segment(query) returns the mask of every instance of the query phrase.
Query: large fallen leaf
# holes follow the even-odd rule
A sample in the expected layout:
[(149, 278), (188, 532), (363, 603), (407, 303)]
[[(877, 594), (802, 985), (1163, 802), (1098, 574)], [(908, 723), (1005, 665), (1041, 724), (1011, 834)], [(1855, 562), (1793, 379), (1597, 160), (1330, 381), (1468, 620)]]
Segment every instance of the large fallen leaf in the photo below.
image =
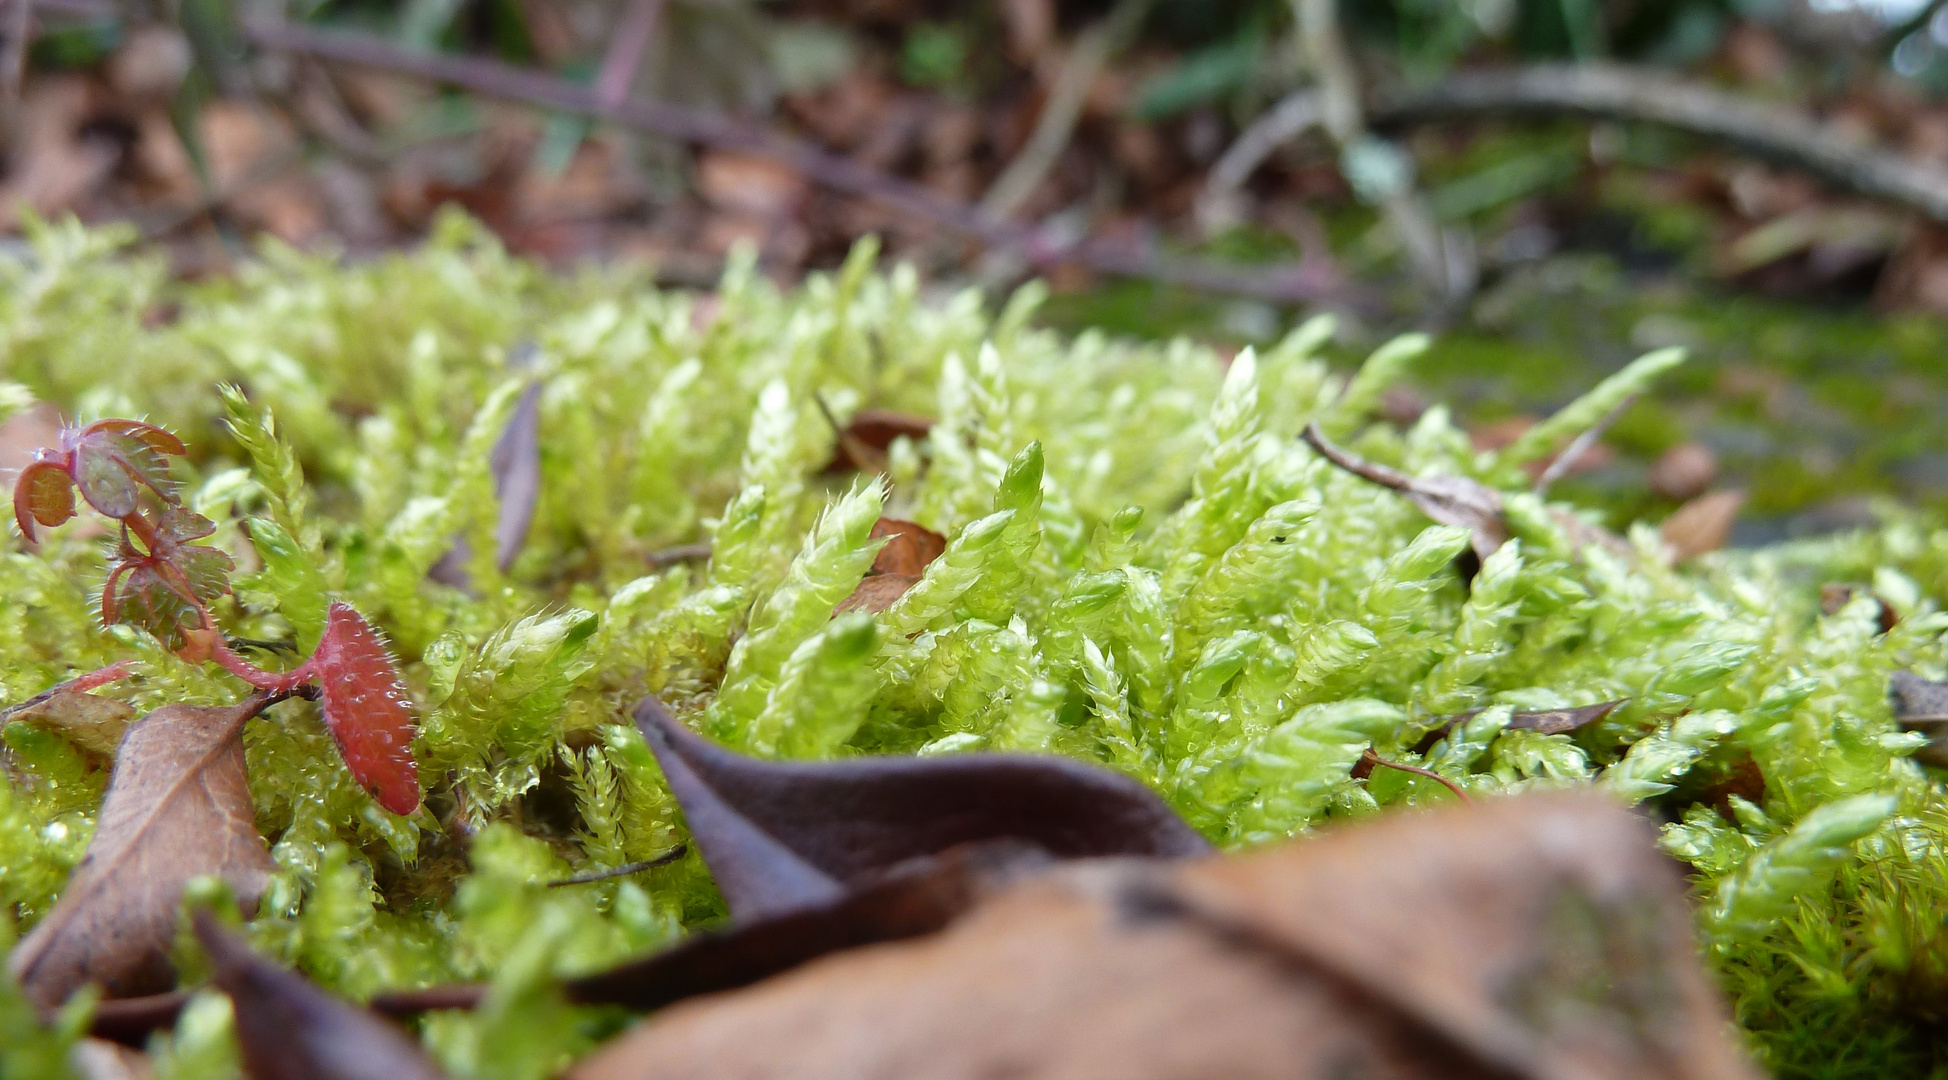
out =
[(638, 704), (634, 715), (684, 812), (689, 828), (733, 915), (740, 918), (831, 902), (844, 893), (844, 885), (911, 859), (979, 840), (1014, 839), (1036, 844), (1060, 859), (1109, 855), (1180, 856), (1208, 852), (1206, 842), (1142, 784), (1119, 774), (1064, 758), (1000, 754), (976, 754), (924, 758), (872, 757), (829, 762), (768, 762), (734, 754), (695, 735), (651, 697)]
[(332, 995), (297, 974), (259, 957), (240, 936), (224, 928), (206, 909), (194, 915), (195, 934), (214, 965), (213, 980), (232, 1000), (241, 1055), (251, 1080), (443, 1080), (444, 1075), (401, 1030), (369, 1012)]
[(230, 708), (178, 705), (157, 709), (130, 727), (120, 747), (94, 838), (55, 908), (15, 947), (8, 967), (37, 1006), (53, 1010), (84, 984), (99, 983), (109, 997), (135, 996), (169, 989), (175, 978), (170, 957), (182, 891), (191, 878), (211, 874), (226, 880), (246, 910), (253, 909), (274, 865), (256, 828), (239, 731), (273, 699), (260, 693)]
[(1649, 823), (1591, 792), (1501, 798), (1471, 807), (1398, 814), (1258, 855), (1175, 864), (1107, 859), (1063, 866), (999, 894), (940, 934), (833, 955), (741, 992), (696, 999), (660, 1012), (571, 1070), (572, 1080), (646, 1080), (697, 1076), (778, 1077), (1225, 1077), (1523, 1077), (1535, 1080), (1755, 1080), (1696, 956), (1681, 879), (1655, 848)]
[(1916, 760), (1931, 766), (1948, 768), (1948, 684), (1929, 681), (1911, 672), (1902, 671), (1893, 674), (1890, 681), (1890, 691), (1896, 720), (1905, 731), (1924, 733), (1930, 741), (1912, 755)]

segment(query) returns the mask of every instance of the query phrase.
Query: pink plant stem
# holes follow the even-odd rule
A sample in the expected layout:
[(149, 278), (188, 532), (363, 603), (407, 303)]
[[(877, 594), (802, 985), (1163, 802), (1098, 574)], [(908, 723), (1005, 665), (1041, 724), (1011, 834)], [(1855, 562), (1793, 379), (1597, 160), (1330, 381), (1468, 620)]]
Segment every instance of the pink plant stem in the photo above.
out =
[(130, 668), (132, 661), (124, 660), (78, 676), (62, 684), (60, 688), (69, 692), (82, 693), (128, 678), (131, 673)]
[[(280, 673), (270, 672), (257, 667), (232, 650), (219, 632), (211, 649), (211, 658), (226, 670), (255, 688), (275, 694), (290, 695), (312, 679), (312, 673), (309, 661), (292, 671)], [(215, 629), (205, 614), (205, 629)]]

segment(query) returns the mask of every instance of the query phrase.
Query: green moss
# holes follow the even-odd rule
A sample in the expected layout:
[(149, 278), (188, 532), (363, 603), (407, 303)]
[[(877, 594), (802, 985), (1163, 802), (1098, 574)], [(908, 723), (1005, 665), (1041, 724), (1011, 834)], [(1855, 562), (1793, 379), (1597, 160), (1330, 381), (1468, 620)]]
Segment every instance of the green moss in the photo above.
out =
[[(426, 809), (403, 819), (377, 809), (346, 773), (309, 703), (279, 705), (246, 736), (260, 823), (281, 869), (252, 930), (260, 945), (348, 995), (464, 977), (494, 984), (483, 1012), (429, 1018), (422, 1035), (461, 1076), (543, 1076), (614, 1028), (614, 1016), (567, 1009), (552, 980), (651, 947), (722, 913), (697, 857), (621, 880), (547, 890), (545, 881), (658, 855), (682, 838), (673, 806), (627, 708), (649, 690), (724, 740), (784, 757), (1032, 748), (1098, 760), (1149, 782), (1221, 845), (1265, 844), (1334, 820), (1453, 796), (1424, 777), (1350, 774), (1367, 744), (1484, 794), (1595, 781), (1661, 817), (1667, 849), (1692, 867), (1714, 962), (1757, 1049), (1791, 1075), (1914, 1075), (1933, 1062), (1924, 1015), (1947, 969), (1948, 798), (1889, 716), (1888, 673), (1948, 674), (1948, 528), (1925, 513), (1889, 511), (1876, 529), (1664, 566), (1641, 528), (1635, 557), (1577, 549), (1538, 498), (1511, 498), (1512, 540), (1465, 583), (1452, 564), (1467, 536), (1314, 456), (1294, 436), (1309, 418), (1393, 466), (1521, 484), (1515, 460), (1548, 452), (1636, 384), (1612, 382), (1505, 455), (1477, 455), (1442, 408), (1403, 431), (1369, 422), (1387, 384), (1487, 350), (1478, 340), (1386, 349), (1349, 383), (1320, 358), (1332, 328), (1317, 321), (1225, 368), (1207, 348), (1036, 329), (1032, 288), (994, 315), (976, 293), (923, 302), (912, 270), (875, 273), (866, 247), (840, 272), (782, 294), (737, 260), (712, 296), (661, 291), (623, 275), (549, 279), (454, 217), (423, 250), (353, 265), (272, 248), (231, 281), (177, 285), (111, 234), (37, 225), (27, 259), (0, 264), (0, 376), (73, 414), (136, 413), (173, 426), (194, 450), (184, 479), (248, 577), (218, 615), (239, 637), (304, 641), (325, 598), (353, 601), (390, 636), (417, 704)], [(134, 660), (138, 677), (112, 690), (138, 706), (234, 699), (238, 685), (95, 620), (100, 544), (68, 525), (34, 553), (0, 540), (0, 686), (10, 701), (112, 660)], [(0, 897), (23, 922), (43, 915), (89, 835), (98, 791), (71, 753), (11, 734), (0, 804)], [(525, 549), (505, 575), (485, 559), (496, 517), (490, 457), (525, 378), (540, 379), (541, 496)], [(918, 520), (951, 538), (918, 585), (883, 615), (829, 619), (873, 558), (868, 528), (880, 513)], [(841, 414), (871, 406), (938, 417), (928, 439), (894, 444), (887, 485), (822, 473), (834, 442), (816, 399)], [(188, 1011), (161, 1066), (171, 1076), (215, 1076), (235, 1067), (216, 1005)], [(1629, 700), (1576, 738), (1504, 730), (1510, 712)], [(1869, 599), (1820, 616), (1819, 584), (1870, 581), (1905, 617), (1885, 635)], [(1646, 449), (1669, 443), (1683, 369), (1631, 436)], [(467, 591), (426, 574), (463, 537), (474, 554)], [(652, 570), (647, 554), (708, 539), (710, 563)], [(1486, 709), (1421, 755), (1412, 750), (1445, 714)], [(1739, 798), (1716, 784), (1755, 766), (1765, 781)], [(1834, 387), (1835, 408), (1877, 409)]]

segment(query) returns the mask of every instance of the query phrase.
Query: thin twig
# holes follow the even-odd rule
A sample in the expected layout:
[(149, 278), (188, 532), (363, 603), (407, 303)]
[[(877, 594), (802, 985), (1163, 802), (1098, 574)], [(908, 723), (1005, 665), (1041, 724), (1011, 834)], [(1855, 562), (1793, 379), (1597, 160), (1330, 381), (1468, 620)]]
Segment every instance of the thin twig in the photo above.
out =
[(885, 474), (889, 469), (888, 454), (866, 444), (851, 433), (848, 425), (841, 425), (821, 393), (814, 392), (813, 397), (817, 407), (833, 432), (836, 441), (859, 472)]
[(11, 0), (7, 7), (6, 37), (4, 51), (0, 56), (0, 117), (5, 119), (9, 128), (21, 99), (33, 13), (33, 0)]
[(1384, 129), (1495, 116), (1572, 116), (1654, 124), (1684, 131), (1811, 175), (1839, 189), (1908, 206), (1937, 221), (1948, 222), (1948, 170), (1865, 144), (1806, 114), (1649, 71), (1608, 64), (1535, 66), (1463, 72), (1427, 88), (1384, 95), (1371, 108), (1370, 123)]
[(1359, 155), (1388, 155), (1409, 167), (1378, 191), (1362, 192), (1378, 204), (1386, 221), (1406, 251), (1410, 267), (1426, 287), (1455, 300), (1473, 291), (1476, 275), (1468, 247), (1447, 238), (1412, 179), (1411, 160), (1404, 150), (1369, 133), (1363, 106), (1358, 71), (1339, 24), (1338, 0), (1292, 0), (1302, 45), (1318, 85), (1323, 123), (1341, 149), (1342, 172), (1359, 187), (1357, 171), (1344, 168)]
[(712, 545), (706, 542), (679, 545), (651, 552), (644, 556), (645, 563), (653, 568), (663, 568), (687, 562), (701, 562), (709, 559), (712, 554)]
[(1381, 758), (1369, 747), (1363, 752), (1362, 760), (1369, 768), (1378, 766), (1425, 777), (1437, 781), (1449, 789), (1464, 804), (1472, 804), (1473, 800), (1456, 782), (1430, 769)]
[(980, 204), (982, 210), (999, 218), (1010, 217), (1044, 180), (1069, 143), (1093, 82), (1111, 56), (1128, 44), (1140, 28), (1156, 0), (1120, 0), (1108, 16), (1081, 34), (1062, 68), (1027, 142), (994, 182)]
[(633, 0), (616, 29), (595, 80), (595, 98), (604, 108), (615, 109), (627, 99), (634, 84), (643, 59), (652, 40), (665, 0)]
[(593, 883), (631, 875), (645, 870), (670, 864), (684, 857), (688, 851), (687, 844), (679, 843), (672, 848), (650, 859), (621, 865), (613, 868), (583, 873), (548, 883), (550, 888)]
[(1196, 204), (1196, 211), (1200, 225), (1208, 234), (1234, 223), (1241, 215), (1237, 203), (1237, 192), (1264, 161), (1279, 147), (1324, 122), (1324, 96), (1316, 89), (1308, 88), (1290, 94), (1249, 124), (1209, 171)]
[(612, 108), (603, 106), (589, 89), (546, 74), (486, 59), (419, 54), (372, 35), (334, 31), (271, 19), (246, 22), (245, 36), (255, 46), (399, 73), (552, 110), (595, 117), (660, 136), (768, 159), (788, 166), (821, 185), (875, 201), (993, 247), (1016, 252), (1040, 269), (1072, 261), (1104, 273), (1145, 278), (1203, 290), (1287, 303), (1324, 302), (1344, 304), (1358, 299), (1316, 266), (1275, 265), (1236, 269), (1107, 239), (1062, 242), (1044, 231), (997, 219), (971, 205), (946, 198), (931, 189), (785, 135), (721, 115), (660, 102), (628, 100)]
[(1544, 494), (1555, 481), (1566, 475), (1579, 459), (1591, 449), (1614, 424), (1641, 397), (1639, 393), (1629, 394), (1593, 425), (1579, 435), (1555, 457), (1535, 481), (1534, 488), (1537, 494)]

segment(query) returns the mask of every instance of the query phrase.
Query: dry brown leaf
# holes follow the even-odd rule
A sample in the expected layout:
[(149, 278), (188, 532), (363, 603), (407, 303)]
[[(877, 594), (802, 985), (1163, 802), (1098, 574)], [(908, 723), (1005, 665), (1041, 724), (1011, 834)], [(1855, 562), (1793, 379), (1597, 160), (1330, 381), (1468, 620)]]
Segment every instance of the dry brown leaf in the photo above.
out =
[[(1532, 730), (1544, 735), (1569, 734), (1603, 719), (1623, 704), (1623, 699), (1581, 706), (1528, 712), (1514, 712), (1506, 726), (1506, 730)], [(1449, 717), (1420, 738), (1413, 748), (1416, 753), (1425, 754), (1457, 726), (1479, 715), (1484, 709), (1472, 709)]]
[(9, 959), (9, 969), (38, 1007), (53, 1010), (84, 984), (99, 983), (110, 998), (136, 996), (168, 989), (175, 980), (171, 954), (182, 891), (192, 878), (211, 874), (225, 879), (246, 911), (253, 910), (274, 865), (256, 828), (240, 733), (243, 724), (270, 703), (261, 693), (231, 707), (173, 705), (157, 709), (131, 727), (122, 743), (94, 837), (55, 908), (20, 942)]
[(1913, 755), (1916, 760), (1931, 766), (1948, 767), (1948, 684), (1929, 681), (1911, 672), (1901, 671), (1893, 674), (1890, 681), (1890, 690), (1895, 718), (1904, 731), (1925, 733), (1931, 740)]
[(1681, 880), (1655, 848), (1649, 823), (1593, 793), (1552, 793), (1491, 800), (1473, 807), (1394, 815), (1261, 854), (1180, 865), (1114, 859), (1069, 865), (1003, 893), (938, 935), (837, 954), (738, 993), (696, 999), (660, 1012), (571, 1070), (572, 1080), (647, 1080), (695, 1076), (784, 1077), (1301, 1077), (1747, 1080), (1757, 1075), (1728, 1036), (1729, 1022), (1697, 960)]
[(1649, 488), (1659, 496), (1682, 502), (1695, 498), (1705, 492), (1718, 477), (1719, 467), (1717, 457), (1708, 447), (1696, 442), (1684, 442), (1667, 450), (1653, 463), (1648, 478)]
[(1729, 538), (1734, 521), (1745, 500), (1745, 493), (1740, 490), (1723, 490), (1704, 494), (1684, 504), (1661, 524), (1660, 533), (1675, 562), (1681, 562), (1724, 547)]
[(239, 101), (217, 101), (206, 107), (199, 122), (209, 161), (212, 181), (225, 198), (227, 209), (244, 222), (263, 229), (290, 243), (301, 243), (318, 235), (326, 226), (322, 198), (300, 166), (297, 137), (290, 123), (280, 114), (263, 107)]
[(84, 77), (70, 73), (36, 78), (19, 103), (19, 127), (8, 154), (10, 171), (4, 185), (0, 185), (0, 231), (10, 231), (18, 226), (18, 213), (22, 206), (44, 216), (54, 216), (75, 206), (106, 180), (122, 155), (112, 140), (91, 136), (89, 124), (97, 115), (100, 94), (96, 84)]
[(878, 574), (864, 578), (854, 592), (835, 607), (835, 615), (855, 611), (861, 611), (877, 614), (886, 610), (917, 583), (921, 578), (916, 575), (892, 574)]
[(770, 221), (789, 216), (806, 194), (808, 184), (799, 172), (772, 160), (722, 151), (710, 151), (703, 155), (698, 166), (698, 188), (715, 208)]
[(870, 533), (871, 538), (890, 537), (888, 543), (878, 553), (871, 568), (873, 573), (918, 576), (924, 573), (926, 566), (945, 552), (946, 540), (944, 536), (912, 521), (882, 517), (874, 525)]
[(112, 758), (135, 712), (134, 708), (122, 701), (86, 693), (61, 690), (4, 713), (5, 720), (29, 722), (60, 735), (86, 753), (105, 759)]
[(934, 421), (927, 418), (883, 410), (868, 409), (855, 412), (843, 428), (827, 413), (835, 428), (835, 444), (832, 458), (823, 471), (828, 474), (854, 470), (872, 473), (886, 472), (888, 465), (887, 451), (898, 438), (905, 437), (917, 442), (926, 438)]
[(103, 69), (109, 84), (124, 105), (131, 102), (162, 103), (173, 97), (191, 69), (193, 57), (187, 38), (176, 27), (160, 23), (141, 25), (129, 32), (127, 39), (106, 61)]

